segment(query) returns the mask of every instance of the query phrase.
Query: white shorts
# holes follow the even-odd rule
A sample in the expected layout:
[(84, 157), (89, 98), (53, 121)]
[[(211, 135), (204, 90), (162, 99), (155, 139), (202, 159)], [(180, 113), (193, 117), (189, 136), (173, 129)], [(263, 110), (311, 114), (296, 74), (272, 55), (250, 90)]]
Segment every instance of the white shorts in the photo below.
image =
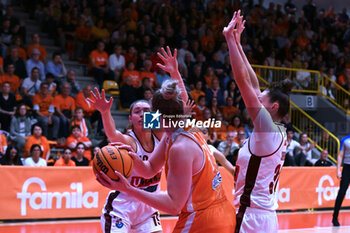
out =
[(275, 211), (271, 211), (255, 208), (253, 208), (247, 207), (246, 211), (245, 211), (239, 233), (250, 233), (254, 232), (265, 233), (277, 233), (278, 231), (278, 221), (277, 216)]
[(147, 233), (159, 231), (162, 231), (162, 227), (160, 222), (159, 213), (157, 210), (144, 203), (137, 200), (129, 197), (125, 198), (124, 194), (122, 194), (113, 200), (113, 210), (107, 212), (105, 207), (103, 211), (101, 218), (101, 223), (102, 229), (104, 233), (127, 233), (132, 232), (143, 233)]

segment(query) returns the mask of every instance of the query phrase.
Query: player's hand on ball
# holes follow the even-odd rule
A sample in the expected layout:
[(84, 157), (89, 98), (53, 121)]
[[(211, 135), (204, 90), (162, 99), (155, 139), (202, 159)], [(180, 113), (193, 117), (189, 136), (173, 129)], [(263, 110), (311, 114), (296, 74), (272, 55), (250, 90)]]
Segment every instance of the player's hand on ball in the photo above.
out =
[(131, 188), (130, 184), (126, 178), (121, 174), (119, 172), (115, 171), (116, 176), (120, 177), (119, 178), (119, 180), (113, 180), (106, 175), (106, 174), (101, 171), (97, 174), (96, 175), (96, 180), (102, 185), (112, 190), (118, 190), (116, 191), (126, 192)]
[(129, 145), (123, 144), (125, 143), (117, 142), (108, 143), (111, 144), (109, 145), (115, 146), (119, 149), (123, 149), (134, 152), (133, 148)]

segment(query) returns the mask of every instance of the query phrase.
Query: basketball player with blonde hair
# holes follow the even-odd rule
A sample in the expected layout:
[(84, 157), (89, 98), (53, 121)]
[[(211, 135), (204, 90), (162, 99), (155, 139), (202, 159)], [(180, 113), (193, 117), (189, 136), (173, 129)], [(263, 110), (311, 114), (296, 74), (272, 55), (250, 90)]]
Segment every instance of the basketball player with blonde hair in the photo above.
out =
[(254, 125), (254, 129), (248, 140), (239, 151), (238, 158), (236, 164), (236, 176), (235, 205), (239, 209), (237, 215), (237, 223), (235, 232), (260, 232), (273, 233), (278, 231), (278, 223), (277, 216), (275, 211), (278, 207), (276, 190), (278, 185), (279, 176), (284, 160), (286, 149), (286, 132), (284, 126), (278, 123), (288, 113), (289, 107), (289, 93), (292, 86), (290, 80), (284, 80), (278, 83), (271, 83), (269, 87), (263, 92), (261, 92), (257, 78), (243, 51), (240, 41), (241, 34), (244, 29), (244, 22), (242, 17), (239, 11), (234, 13), (233, 17), (228, 26), (224, 28), (223, 33), (226, 39), (228, 45), (231, 64), (234, 74), (235, 80), (238, 86), (250, 117)]
[[(112, 96), (108, 102), (105, 98), (105, 91), (101, 90), (101, 95), (95, 87), (95, 93), (92, 92), (93, 99), (88, 99), (101, 113), (106, 134), (110, 142), (115, 143), (119, 142), (130, 146), (132, 150), (136, 152), (135, 156), (143, 160), (147, 160), (152, 158), (152, 153), (159, 145), (159, 140), (164, 133), (160, 131), (154, 131), (143, 129), (143, 112), (150, 112), (151, 108), (148, 102), (144, 100), (135, 101), (130, 108), (129, 120), (133, 127), (130, 133), (123, 134), (117, 130), (112, 116), (110, 111), (113, 101)], [(161, 232), (162, 230), (157, 209), (137, 200), (136, 198), (118, 190), (119, 191), (111, 191), (107, 198), (101, 219), (101, 223), (104, 233), (111, 232), (116, 233), (137, 232), (142, 233), (157, 232)], [(152, 176), (146, 177), (142, 175), (139, 171), (134, 170), (128, 180), (129, 185), (153, 195), (160, 191), (160, 180), (162, 168), (161, 166)], [(165, 64), (160, 67), (171, 74), (172, 78), (178, 80), (183, 90), (182, 92), (185, 99), (188, 99), (182, 80), (177, 67), (176, 50), (174, 56), (170, 55), (162, 56), (158, 54), (162, 59)], [(166, 54), (163, 48), (161, 53)]]
[[(166, 133), (148, 161), (142, 161), (134, 152), (129, 152), (134, 160), (134, 169), (145, 177), (151, 177), (160, 169), (165, 165), (165, 174), (167, 178), (167, 191), (163, 193), (150, 194), (131, 186), (127, 180), (118, 172), (115, 173), (121, 178), (117, 181), (112, 180), (102, 172), (97, 176), (97, 180), (103, 185), (113, 190), (118, 190), (126, 193), (158, 209), (173, 215), (180, 214), (173, 232), (184, 232), (233, 233), (235, 225), (235, 215), (233, 207), (227, 199), (224, 193), (221, 182), (221, 176), (215, 161), (201, 132), (196, 128), (185, 129), (177, 127), (164, 128), (165, 133)], [(154, 94), (152, 101), (152, 110), (160, 112), (165, 115), (172, 115), (177, 116), (171, 121), (179, 121), (184, 120), (179, 115), (184, 114), (184, 109), (180, 91), (177, 81), (171, 80), (167, 80), (162, 85), (161, 89)]]

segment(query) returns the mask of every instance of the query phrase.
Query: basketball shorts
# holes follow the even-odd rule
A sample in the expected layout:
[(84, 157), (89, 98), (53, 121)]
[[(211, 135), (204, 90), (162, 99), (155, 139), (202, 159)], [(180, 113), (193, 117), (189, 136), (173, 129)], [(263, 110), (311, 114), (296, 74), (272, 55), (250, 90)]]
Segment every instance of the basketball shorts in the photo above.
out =
[(236, 231), (234, 232), (245, 233), (257, 232), (262, 233), (277, 233), (278, 231), (278, 221), (277, 216), (275, 211), (270, 211), (257, 208), (253, 208), (247, 207), (244, 213), (241, 222), (241, 224), (239, 219), (241, 215), (238, 211), (237, 216), (237, 220)]
[(233, 207), (225, 197), (223, 199), (209, 206), (208, 208), (189, 213), (187, 212), (181, 212), (173, 233), (198, 233), (202, 232), (209, 233), (233, 233), (235, 228), (235, 211)]
[(108, 212), (104, 208), (101, 218), (101, 225), (104, 233), (130, 233), (128, 232), (137, 233), (148, 233), (152, 232), (161, 231), (162, 227), (160, 221), (159, 212), (154, 208), (139, 201), (132, 201), (117, 197), (117, 198), (113, 200), (113, 210)]

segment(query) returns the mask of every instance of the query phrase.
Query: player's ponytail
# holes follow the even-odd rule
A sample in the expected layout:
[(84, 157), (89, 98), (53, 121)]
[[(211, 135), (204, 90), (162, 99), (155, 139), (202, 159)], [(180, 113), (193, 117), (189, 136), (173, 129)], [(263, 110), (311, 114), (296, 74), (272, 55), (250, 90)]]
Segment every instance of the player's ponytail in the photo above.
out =
[(152, 102), (152, 107), (153, 111), (157, 111), (158, 110), (163, 114), (170, 115), (174, 115), (183, 114), (184, 111), (181, 96), (181, 92), (178, 86), (178, 82), (174, 80), (167, 80), (165, 81), (164, 81), (161, 88), (153, 95)]
[(270, 100), (272, 102), (278, 102), (279, 104), (278, 114), (282, 119), (288, 112), (290, 107), (290, 103), (289, 94), (291, 91), (293, 87), (293, 82), (289, 79), (285, 79), (279, 82), (274, 82), (270, 84), (269, 89), (268, 87)]

